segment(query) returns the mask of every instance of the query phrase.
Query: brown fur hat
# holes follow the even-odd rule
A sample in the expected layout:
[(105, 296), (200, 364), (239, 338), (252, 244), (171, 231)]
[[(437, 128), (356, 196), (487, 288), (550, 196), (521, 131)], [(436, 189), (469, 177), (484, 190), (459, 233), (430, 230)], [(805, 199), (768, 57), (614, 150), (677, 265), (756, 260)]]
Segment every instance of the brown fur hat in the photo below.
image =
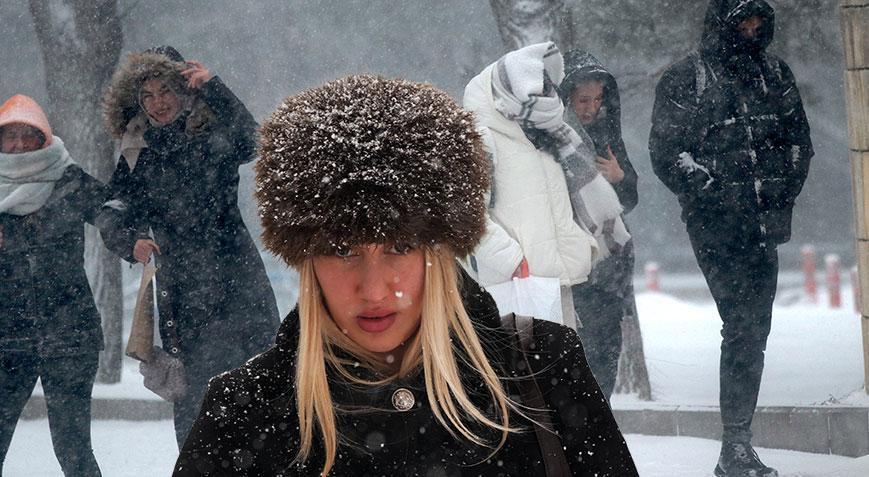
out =
[(187, 87), (187, 81), (180, 73), (188, 67), (184, 63), (173, 61), (163, 54), (147, 52), (129, 54), (124, 64), (115, 72), (103, 98), (103, 117), (106, 130), (115, 138), (121, 138), (129, 121), (142, 112), (138, 102), (139, 89), (147, 79), (156, 78), (163, 80), (172, 90), (179, 94), (192, 94)]
[(461, 108), (445, 93), (427, 84), (362, 75), (346, 77), (287, 98), (261, 128), (261, 159), (256, 166), (256, 195), (264, 230), (264, 246), (293, 266), (298, 266), (309, 256), (334, 253), (336, 248), (374, 243), (445, 244), (461, 257), (471, 253), (485, 231), (485, 193), (489, 186), (488, 166), (472, 115)]

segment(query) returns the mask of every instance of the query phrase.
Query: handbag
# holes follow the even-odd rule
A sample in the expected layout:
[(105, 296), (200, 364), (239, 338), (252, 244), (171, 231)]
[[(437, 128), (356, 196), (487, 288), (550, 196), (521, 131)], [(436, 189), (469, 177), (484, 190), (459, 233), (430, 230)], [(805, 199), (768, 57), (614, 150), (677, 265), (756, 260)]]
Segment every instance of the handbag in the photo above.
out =
[(144, 378), (144, 386), (165, 400), (171, 402), (177, 402), (186, 394), (187, 384), (184, 367), (181, 360), (171, 355), (161, 348), (154, 346), (152, 350), (150, 361), (141, 361), (139, 369)]
[(546, 472), (546, 477), (564, 477), (572, 475), (560, 438), (554, 431), (554, 427), (550, 418), (546, 411), (547, 407), (541, 391), (533, 375), (533, 371), (526, 354), (530, 352), (533, 339), (533, 317), (510, 313), (501, 317), (501, 323), (503, 329), (516, 335), (518, 342), (518, 355), (514, 364), (516, 369), (526, 369), (530, 374), (524, 379), (516, 380), (523, 404), (528, 408), (527, 414), (531, 418)]
[(156, 267), (150, 262), (145, 264), (133, 313), (133, 319), (130, 334), (125, 351), (126, 355), (142, 362), (150, 361), (152, 357), (152, 350), (154, 343), (154, 287)]
[(499, 311), (502, 315), (513, 313), (517, 315), (531, 316), (560, 324), (564, 324), (560, 282), (558, 278), (528, 276), (524, 278), (515, 278), (508, 282), (486, 286), (486, 291), (492, 296), (496, 303)]
[[(136, 302), (131, 330), (125, 351), (126, 355), (140, 361), (139, 372), (144, 378), (144, 386), (165, 400), (171, 402), (175, 402), (179, 400), (186, 394), (187, 384), (183, 362), (178, 358), (169, 354), (163, 349), (154, 345), (154, 320), (156, 305), (154, 297), (156, 286), (156, 267), (152, 261), (145, 265)], [(170, 339), (174, 342), (173, 347), (178, 347), (178, 339), (173, 326), (170, 333)]]

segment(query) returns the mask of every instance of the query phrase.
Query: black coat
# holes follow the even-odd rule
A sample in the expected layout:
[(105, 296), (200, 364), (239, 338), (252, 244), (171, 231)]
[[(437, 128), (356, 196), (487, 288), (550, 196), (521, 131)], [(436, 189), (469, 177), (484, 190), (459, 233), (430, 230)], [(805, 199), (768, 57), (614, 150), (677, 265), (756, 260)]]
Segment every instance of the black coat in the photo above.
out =
[[(774, 11), (764, 0), (712, 0), (707, 12), (703, 37), (699, 50), (673, 65), (664, 73), (657, 87), (650, 141), (650, 152), (654, 172), (678, 198), (683, 210), (682, 216), (694, 238), (705, 243), (727, 242), (782, 243), (789, 240), (792, 208), (806, 178), (813, 151), (808, 124), (794, 77), (785, 62), (766, 51), (774, 32)], [(743, 39), (735, 28), (740, 21), (756, 14), (764, 21), (756, 41)], [(692, 165), (690, 159), (706, 171)]]
[[(598, 156), (608, 158), (608, 146), (611, 150), (624, 173), (624, 179), (613, 186), (626, 215), (632, 211), (638, 203), (638, 176), (628, 156), (622, 136), (620, 95), (615, 77), (593, 55), (581, 50), (574, 49), (565, 54), (565, 77), (558, 89), (565, 104), (568, 123), (582, 135), (584, 130), (586, 139), (590, 139)], [(633, 241), (631, 239), (622, 250), (609, 256), (594, 267), (588, 281), (580, 286), (586, 288), (589, 294), (593, 294), (602, 291), (613, 294), (623, 301), (624, 314), (634, 313), (634, 303), (632, 279), (635, 260)], [(599, 80), (603, 82), (604, 90), (603, 104), (597, 118), (591, 124), (583, 126), (573, 110), (570, 101), (570, 96), (578, 84), (589, 80)]]
[(55, 189), (45, 205), (33, 213), (21, 216), (0, 212), (0, 228), (4, 237), (0, 250), (0, 352), (24, 352), (45, 357), (93, 353), (103, 349), (101, 322), (84, 269), (84, 223), (94, 223), (108, 197), (108, 191), (104, 185), (74, 165), (70, 165), (55, 185)]
[[(273, 341), (278, 324), (276, 303), (261, 257), (242, 219), (238, 204), (239, 165), (254, 159), (256, 123), (242, 102), (216, 76), (200, 87), (196, 107), (208, 109), (207, 114), (183, 114), (173, 123), (160, 128), (150, 127), (143, 133), (147, 147), (142, 149), (132, 171), (126, 159), (121, 157), (110, 184), (115, 195), (129, 205), (126, 232), (107, 238), (107, 246), (131, 262), (135, 240), (148, 237), (149, 228), (162, 252), (157, 258), (158, 303), (161, 336), (165, 349), (186, 361), (200, 361), (208, 349), (215, 351), (208, 358), (221, 361), (207, 366), (216, 370), (237, 366), (245, 359), (263, 350)], [(177, 332), (181, 349), (170, 346), (172, 332)], [(194, 118), (211, 118), (204, 124), (191, 124)]]
[[(180, 454), (174, 476), (223, 475), (317, 475), (322, 468), (323, 450), (316, 436), (311, 457), (305, 465), (291, 465), (299, 444), (298, 422), (293, 387), (298, 330), (298, 311), (293, 311), (285, 320), (276, 346), (238, 369), (212, 380), (200, 414)], [(535, 436), (526, 422), (514, 415), (510, 421), (525, 426), (530, 432), (510, 435), (504, 448), (487, 461), (487, 451), (454, 438), (435, 420), (425, 395), (422, 373), (375, 389), (356, 389), (331, 373), (330, 388), (337, 406), (361, 406), (366, 410), (353, 416), (339, 414), (339, 432), (357, 444), (354, 448), (343, 444), (331, 475), (341, 476), (422, 475), (544, 475), (541, 455)], [(534, 355), (529, 357), (547, 406), (555, 412), (550, 415), (563, 443), (573, 475), (624, 476), (638, 475), (627, 447), (610, 410), (587, 365), (580, 341), (572, 330), (553, 323), (534, 320)], [(491, 297), (467, 277), (462, 298), (493, 365), (505, 375), (526, 375), (508, 362), (514, 340), (501, 331), (497, 309)], [(394, 412), (389, 403), (390, 396), (399, 386), (413, 390), (418, 404), (409, 412)], [(477, 378), (465, 371), (470, 392), (485, 410), (486, 396)], [(510, 395), (519, 396), (515, 381), (504, 380)]]
[[(619, 90), (614, 76), (592, 55), (584, 51), (575, 49), (566, 53), (564, 58), (565, 68), (565, 77), (558, 89), (565, 104), (568, 123), (582, 134), (580, 130), (584, 130), (592, 141), (597, 155), (603, 157), (608, 157), (606, 147), (610, 147), (625, 175), (622, 181), (613, 185), (626, 215), (632, 211), (638, 203), (638, 195), (637, 188), (638, 176), (628, 157), (622, 136), (621, 123), (621, 106)], [(604, 87), (604, 101), (600, 112), (595, 121), (585, 127), (581, 125), (570, 104), (570, 96), (578, 84), (593, 79), (602, 80)]]

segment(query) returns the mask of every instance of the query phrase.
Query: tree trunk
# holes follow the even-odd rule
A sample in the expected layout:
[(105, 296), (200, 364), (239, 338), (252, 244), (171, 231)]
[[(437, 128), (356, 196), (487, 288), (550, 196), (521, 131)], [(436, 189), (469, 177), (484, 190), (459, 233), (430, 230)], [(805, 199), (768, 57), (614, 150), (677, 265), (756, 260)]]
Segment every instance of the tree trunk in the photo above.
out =
[(864, 391), (869, 394), (869, 206), (869, 185), (866, 181), (866, 175), (869, 170), (869, 106), (866, 101), (869, 90), (869, 31), (869, 5), (863, 0), (842, 0), (840, 8), (842, 21), (841, 26), (844, 44), (846, 105), (849, 129), (849, 144), (853, 181), (853, 190), (856, 213), (856, 228), (859, 286), (859, 299), (858, 308), (860, 312), (863, 342), (864, 370)]
[[(510, 51), (532, 44), (550, 40), (555, 42), (563, 53), (573, 47), (575, 38), (572, 8), (564, 0), (490, 0), (491, 5), (502, 40), (506, 48)], [(623, 346), (619, 361), (619, 368), (616, 389), (617, 393), (636, 393), (639, 399), (651, 401), (651, 388), (645, 360), (641, 332), (634, 304), (632, 313), (625, 316), (622, 324)]]
[[(29, 4), (42, 54), (48, 95), (47, 110), (53, 130), (62, 139), (73, 158), (86, 171), (103, 182), (108, 182), (114, 169), (114, 150), (112, 141), (103, 128), (101, 114), (101, 100), (102, 92), (118, 63), (122, 44), (122, 32), (115, 0), (30, 0)], [(85, 261), (89, 279), (103, 323), (106, 347), (100, 358), (100, 367), (97, 378), (101, 382), (119, 382), (121, 374), (122, 350), (123, 299), (121, 281), (121, 267), (119, 259), (105, 249), (95, 228), (87, 225)]]
[(529, 45), (546, 41), (554, 41), (562, 52), (566, 51), (574, 46), (574, 31), (572, 10), (564, 0), (490, 0), (491, 5), (504, 46), (510, 51)]
[(623, 318), (621, 329), (623, 341), (622, 351), (619, 358), (617, 379), (614, 393), (625, 394), (636, 394), (638, 399), (648, 401), (652, 399), (650, 382), (645, 360), (641, 331), (636, 311), (636, 303), (632, 307), (632, 312)]

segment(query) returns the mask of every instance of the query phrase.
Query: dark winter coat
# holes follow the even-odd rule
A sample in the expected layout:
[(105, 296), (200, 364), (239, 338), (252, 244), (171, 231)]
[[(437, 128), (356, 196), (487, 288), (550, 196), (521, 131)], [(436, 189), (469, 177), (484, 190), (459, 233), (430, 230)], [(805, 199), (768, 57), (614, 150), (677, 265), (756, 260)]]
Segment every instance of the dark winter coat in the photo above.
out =
[[(110, 184), (115, 195), (130, 206), (125, 233), (106, 238), (107, 246), (132, 263), (133, 247), (137, 239), (147, 238), (149, 229), (162, 252), (157, 258), (157, 280), (161, 338), (168, 352), (180, 355), (183, 360), (201, 359), (205, 348), (213, 349), (212, 356), (226, 363), (210, 363), (208, 367), (217, 370), (236, 366), (245, 359), (263, 350), (273, 341), (278, 322), (276, 302), (259, 253), (242, 219), (238, 204), (239, 165), (252, 160), (255, 152), (255, 121), (241, 101), (215, 76), (198, 90), (193, 112), (184, 113), (174, 122), (163, 127), (148, 126), (144, 133), (146, 147), (142, 148), (132, 170), (126, 157), (121, 156)], [(175, 332), (180, 340), (180, 350), (170, 345)], [(130, 91), (118, 90), (116, 94), (136, 94)]]
[[(638, 203), (638, 176), (628, 157), (626, 148), (622, 137), (620, 95), (615, 77), (593, 55), (581, 50), (571, 50), (565, 54), (565, 77), (559, 88), (567, 113), (567, 122), (582, 135), (591, 140), (598, 156), (608, 158), (608, 145), (624, 173), (623, 180), (613, 185), (626, 215), (632, 211)], [(624, 300), (625, 314), (633, 311), (633, 289), (632, 282), (634, 263), (634, 249), (632, 239), (623, 250), (608, 257), (594, 267), (586, 285), (612, 293)], [(583, 126), (571, 106), (570, 96), (575, 88), (581, 83), (589, 80), (599, 80), (603, 82), (604, 90), (603, 104), (597, 118), (590, 124)]]
[[(766, 51), (774, 33), (774, 10), (764, 0), (711, 0), (707, 13), (700, 49), (673, 65), (664, 73), (657, 87), (650, 142), (651, 160), (655, 173), (678, 198), (683, 210), (682, 216), (694, 238), (706, 243), (729, 241), (778, 244), (789, 240), (793, 205), (805, 181), (813, 152), (808, 123), (793, 75), (785, 62)], [(737, 30), (738, 23), (752, 16), (759, 16), (764, 21), (758, 36), (753, 40), (743, 39)]]
[(84, 223), (94, 224), (109, 195), (105, 186), (75, 165), (70, 165), (56, 183), (54, 190), (47, 203), (37, 211), (23, 216), (0, 213), (0, 228), (3, 238), (0, 250), (0, 352), (24, 352), (48, 358), (66, 355), (94, 353), (104, 348), (101, 322), (84, 269)]
[[(202, 411), (181, 452), (174, 476), (223, 475), (317, 475), (322, 468), (324, 452), (316, 436), (311, 457), (305, 465), (291, 465), (299, 445), (298, 423), (293, 383), (297, 348), (298, 314), (295, 310), (284, 320), (277, 346), (236, 370), (211, 380)], [(373, 389), (358, 389), (330, 372), (330, 389), (337, 406), (363, 406), (361, 413), (338, 415), (339, 433), (355, 446), (341, 445), (332, 476), (426, 475), (545, 475), (538, 443), (527, 422), (513, 416), (510, 422), (525, 426), (528, 432), (510, 435), (504, 448), (487, 461), (487, 450), (453, 438), (435, 419), (427, 401), (422, 374)], [(552, 323), (534, 320), (534, 355), (529, 357), (550, 414), (563, 443), (573, 475), (630, 476), (638, 475), (624, 440), (584, 358), (582, 346), (572, 330)], [(497, 308), (490, 296), (466, 276), (462, 299), (494, 367), (506, 375), (526, 375), (508, 359), (517, 342), (500, 330)], [(390, 396), (400, 386), (414, 391), (417, 406), (402, 414), (390, 406)], [(470, 392), (482, 406), (488, 397), (478, 383)], [(505, 380), (510, 396), (520, 395), (515, 381)], [(480, 381), (469, 374), (465, 383), (472, 386)]]

